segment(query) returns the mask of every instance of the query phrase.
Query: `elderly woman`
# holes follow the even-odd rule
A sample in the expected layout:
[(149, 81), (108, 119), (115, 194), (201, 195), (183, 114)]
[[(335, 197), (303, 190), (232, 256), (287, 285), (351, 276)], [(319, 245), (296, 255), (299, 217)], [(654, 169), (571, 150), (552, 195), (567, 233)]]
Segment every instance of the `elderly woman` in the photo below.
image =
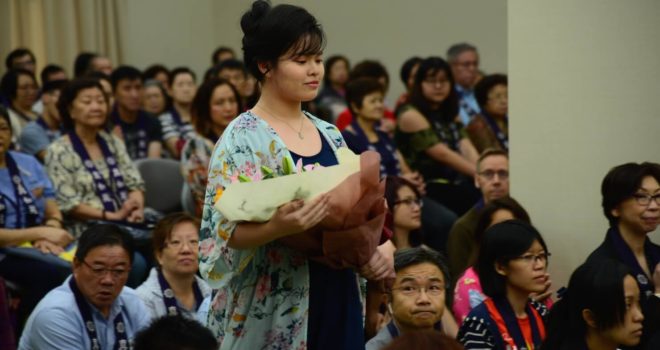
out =
[(506, 75), (498, 74), (494, 74), (485, 77), (475, 86), (475, 96), (482, 112), (475, 116), (466, 127), (467, 134), (479, 153), (489, 148), (500, 149), (508, 151), (508, 80)]
[(13, 128), (12, 133), (15, 141), (20, 135), (23, 127), (28, 123), (37, 119), (39, 115), (31, 109), (37, 100), (39, 87), (33, 73), (24, 69), (18, 68), (11, 70), (4, 74), (0, 83), (0, 89), (1, 93), (8, 101), (8, 109)]
[(151, 269), (148, 279), (137, 289), (138, 296), (142, 299), (154, 318), (177, 314), (206, 323), (205, 317), (207, 311), (200, 307), (206, 298), (210, 298), (211, 289), (202, 279), (196, 276), (198, 270), (199, 222), (196, 218), (184, 213), (172, 213), (160, 220), (153, 232), (153, 241), (154, 255), (160, 267)]
[(107, 100), (99, 81), (81, 78), (72, 81), (62, 92), (58, 105), (63, 124), (69, 132), (49, 146), (45, 163), (47, 171), (53, 182), (61, 209), (74, 221), (74, 233), (81, 233), (88, 220), (101, 220), (127, 224), (141, 223), (144, 218), (144, 183), (139, 173), (126, 152), (124, 144), (117, 138), (108, 134), (105, 130), (107, 119)]
[(183, 148), (181, 156), (181, 165), (186, 185), (192, 196), (196, 216), (201, 217), (202, 210), (207, 181), (207, 172), (214, 145), (220, 138), (227, 126), (241, 111), (240, 96), (236, 88), (228, 81), (223, 79), (211, 78), (201, 85), (193, 101), (192, 110), (192, 122), (196, 132), (195, 136), (187, 141)]
[[(51, 183), (39, 162), (32, 156), (9, 150), (12, 131), (9, 115), (4, 108), (0, 106), (0, 249), (0, 276), (22, 286), (25, 292), (19, 307), (19, 320), (24, 321), (38, 301), (51, 289), (61, 283), (70, 272), (68, 263), (56, 257), (74, 238), (62, 227), (62, 216), (55, 200), (55, 196)], [(12, 248), (27, 242), (32, 242), (34, 248)]]

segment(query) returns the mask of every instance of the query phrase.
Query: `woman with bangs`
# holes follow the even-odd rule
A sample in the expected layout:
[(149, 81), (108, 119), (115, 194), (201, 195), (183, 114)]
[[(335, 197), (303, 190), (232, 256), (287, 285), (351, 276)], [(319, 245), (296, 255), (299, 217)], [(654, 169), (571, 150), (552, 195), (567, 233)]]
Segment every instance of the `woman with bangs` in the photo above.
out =
[(475, 204), (480, 196), (473, 183), (478, 155), (476, 149), (464, 133), (463, 126), (457, 119), (459, 109), (457, 95), (454, 88), (454, 81), (449, 64), (440, 57), (429, 57), (421, 62), (417, 71), (411, 93), (407, 102), (397, 110), (397, 127), (395, 133), (395, 140), (401, 153), (412, 170), (419, 172), (427, 182), (428, 195), (461, 216)]
[[(220, 341), (220, 349), (364, 349), (363, 317), (356, 274), (352, 268), (335, 269), (309, 259), (303, 254), (284, 245), (279, 239), (304, 232), (320, 223), (329, 213), (329, 198), (327, 193), (308, 201), (294, 200), (279, 207), (268, 222), (231, 222), (213, 207), (217, 194), (231, 183), (231, 178), (239, 174), (254, 174), (262, 165), (273, 169), (277, 176), (285, 176), (282, 161), (294, 164), (331, 166), (338, 163), (335, 152), (346, 144), (337, 128), (303, 111), (300, 103), (315, 99), (323, 79), (324, 69), (321, 55), (324, 44), (324, 34), (316, 19), (303, 8), (290, 5), (271, 6), (267, 1), (256, 1), (242, 18), (244, 61), (251, 72), (262, 84), (261, 96), (255, 106), (232, 121), (224, 131), (211, 159), (200, 234), (200, 273), (217, 291), (209, 309), (208, 326)], [(358, 268), (362, 275), (375, 281), (393, 274), (392, 262), (377, 249), (367, 265)]]
[(576, 269), (571, 276), (567, 290), (563, 297), (551, 310), (548, 321), (548, 335), (542, 346), (541, 350), (571, 350), (575, 349), (594, 350), (615, 350), (620, 346), (631, 347), (639, 344), (643, 330), (642, 323), (644, 319), (640, 304), (640, 290), (630, 270), (625, 265), (614, 260), (604, 259), (605, 260), (587, 262)]

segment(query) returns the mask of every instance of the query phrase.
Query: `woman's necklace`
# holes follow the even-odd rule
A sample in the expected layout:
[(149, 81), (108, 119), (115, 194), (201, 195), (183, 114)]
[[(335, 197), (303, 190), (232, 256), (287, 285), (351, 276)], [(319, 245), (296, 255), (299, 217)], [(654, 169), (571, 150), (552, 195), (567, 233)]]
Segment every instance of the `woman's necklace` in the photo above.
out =
[(300, 126), (298, 130), (297, 130), (293, 127), (286, 121), (278, 117), (273, 113), (263, 107), (263, 106), (260, 105), (257, 107), (263, 110), (271, 116), (278, 120), (282, 122), (288, 127), (292, 130), (297, 133), (299, 139), (303, 140), (304, 138), (302, 131), (304, 124), (305, 117), (302, 114), (301, 117)]

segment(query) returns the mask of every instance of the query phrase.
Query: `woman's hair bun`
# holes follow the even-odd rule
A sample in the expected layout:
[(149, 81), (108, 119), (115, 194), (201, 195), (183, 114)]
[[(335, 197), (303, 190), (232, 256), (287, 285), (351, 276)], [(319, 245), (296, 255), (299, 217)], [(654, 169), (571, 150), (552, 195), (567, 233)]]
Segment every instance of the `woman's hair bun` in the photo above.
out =
[(263, 0), (258, 0), (253, 2), (251, 9), (244, 13), (244, 15), (242, 16), (240, 24), (244, 34), (253, 33), (256, 29), (261, 21), (265, 16), (271, 8), (269, 1)]

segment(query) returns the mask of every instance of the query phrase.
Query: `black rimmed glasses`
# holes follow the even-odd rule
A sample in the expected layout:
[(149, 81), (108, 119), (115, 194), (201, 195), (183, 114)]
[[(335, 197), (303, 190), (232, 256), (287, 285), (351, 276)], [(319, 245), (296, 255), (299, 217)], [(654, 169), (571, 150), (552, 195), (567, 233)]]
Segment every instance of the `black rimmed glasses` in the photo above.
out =
[(660, 205), (660, 194), (651, 195), (649, 194), (645, 194), (637, 193), (639, 194), (634, 194), (633, 197), (638, 204), (643, 206), (647, 206), (651, 204), (651, 201), (655, 201), (656, 205)]
[(525, 254), (521, 256), (515, 257), (511, 260), (520, 260), (529, 265), (534, 264), (538, 262), (542, 262), (547, 265), (548, 260), (552, 253), (546, 252), (543, 253), (535, 254)]
[(95, 267), (87, 263), (86, 261), (82, 260), (82, 263), (89, 268), (93, 275), (97, 278), (103, 278), (108, 272), (114, 278), (121, 278), (127, 276), (129, 269), (116, 269), (101, 267)]

